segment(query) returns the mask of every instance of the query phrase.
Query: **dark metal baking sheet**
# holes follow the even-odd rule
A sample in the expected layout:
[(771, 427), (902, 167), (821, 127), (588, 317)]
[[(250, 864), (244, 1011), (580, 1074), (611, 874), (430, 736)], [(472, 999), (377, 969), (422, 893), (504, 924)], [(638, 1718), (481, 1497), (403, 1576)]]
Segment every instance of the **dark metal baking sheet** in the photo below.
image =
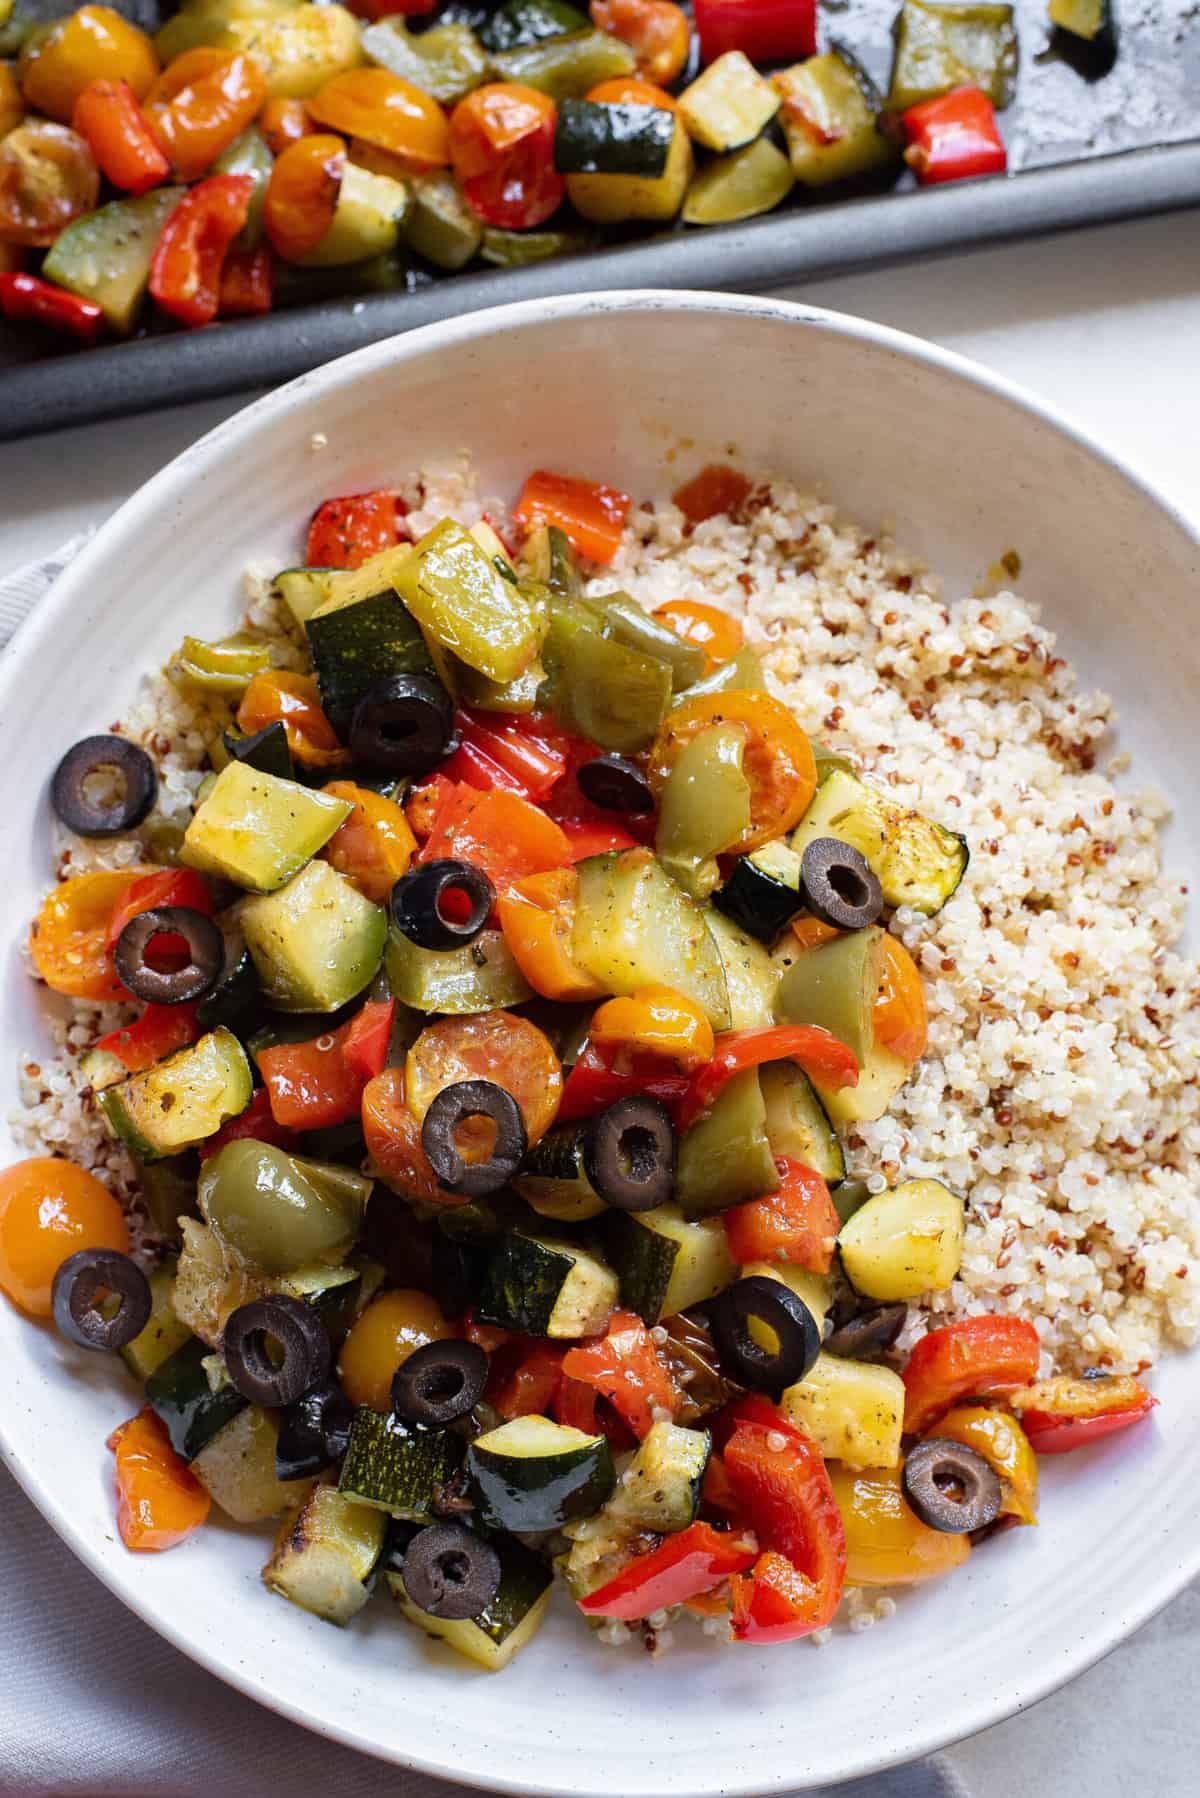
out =
[[(750, 291), (1003, 240), (1200, 205), (1200, 9), (1195, 0), (1118, 0), (1119, 55), (1108, 74), (1090, 81), (1054, 52), (1043, 0), (1016, 0), (1022, 55), (1015, 102), (1001, 117), (1012, 171), (1008, 177), (914, 192), (907, 174), (892, 192), (851, 198), (798, 196), (787, 208), (747, 224), (631, 239), (577, 256), (519, 269), (424, 279), (407, 291), (346, 298), (193, 333), (166, 334), (84, 352), (47, 353), (24, 332), (0, 325), (0, 440), (280, 382), (368, 342), (463, 312), (519, 299), (642, 286)], [(846, 41), (885, 89), (890, 65), (892, 23), (900, 0), (821, 0), (821, 36)]]

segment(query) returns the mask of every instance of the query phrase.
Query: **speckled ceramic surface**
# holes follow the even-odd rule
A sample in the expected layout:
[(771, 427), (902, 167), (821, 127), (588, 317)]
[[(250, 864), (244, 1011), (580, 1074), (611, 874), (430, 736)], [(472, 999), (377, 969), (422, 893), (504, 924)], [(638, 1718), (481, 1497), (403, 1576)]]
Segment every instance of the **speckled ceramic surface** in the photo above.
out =
[[(1010, 544), (1023, 553), (1022, 590), (1039, 601), (1083, 672), (1115, 690), (1137, 769), (1173, 789), (1180, 815), (1168, 841), (1175, 866), (1200, 873), (1191, 732), (1200, 655), (1193, 619), (1200, 546), (1183, 522), (1110, 458), (1001, 382), (931, 348), (857, 321), (783, 305), (702, 295), (624, 294), (535, 303), (453, 321), (369, 349), (301, 380), (232, 420), (165, 470), (104, 527), (22, 634), (0, 673), (0, 849), (8, 981), (0, 1042), (0, 1094), (12, 1100), (16, 1055), (39, 1042), (38, 1009), (15, 947), (49, 875), (43, 777), (70, 740), (111, 720), (132, 695), (137, 669), (166, 655), (186, 628), (215, 635), (235, 617), (238, 572), (250, 557), (294, 561), (304, 519), (325, 494), (374, 486), (415, 465), (473, 450), (486, 488), (512, 492), (533, 462), (572, 467), (646, 494), (664, 491), (714, 453), (821, 482), (831, 498), (867, 523), (886, 520), (964, 592)], [(1179, 1357), (1162, 1369), (1158, 1425), (1047, 1468), (1041, 1527), (999, 1541), (948, 1584), (909, 1594), (887, 1626), (825, 1647), (719, 1652), (680, 1629), (675, 1652), (659, 1661), (598, 1646), (561, 1607), (531, 1649), (501, 1677), (478, 1673), (400, 1624), (382, 1600), (343, 1632), (289, 1609), (259, 1585), (263, 1533), (212, 1526), (173, 1555), (133, 1558), (115, 1537), (105, 1433), (130, 1409), (130, 1390), (116, 1371), (1, 1309), (0, 1446), (14, 1472), (73, 1549), (141, 1616), (215, 1673), (298, 1721), (402, 1764), (521, 1794), (763, 1795), (847, 1777), (924, 1751), (1021, 1708), (1099, 1656), (1200, 1570), (1200, 1416), (1192, 1362)]]

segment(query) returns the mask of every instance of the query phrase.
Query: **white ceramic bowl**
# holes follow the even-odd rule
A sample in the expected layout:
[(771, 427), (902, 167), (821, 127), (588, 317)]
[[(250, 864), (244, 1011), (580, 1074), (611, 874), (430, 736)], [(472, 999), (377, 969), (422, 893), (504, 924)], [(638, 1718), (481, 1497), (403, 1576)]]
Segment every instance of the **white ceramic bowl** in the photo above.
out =
[[(1200, 672), (1193, 604), (1200, 582), (1197, 534), (1113, 458), (1005, 383), (916, 341), (843, 317), (753, 299), (637, 292), (525, 304), (455, 320), (365, 350), (288, 386), (220, 427), (155, 478), (104, 527), (19, 638), (0, 679), (0, 856), (7, 979), (0, 1058), (6, 1100), (17, 1054), (39, 1041), (38, 1005), (15, 950), (50, 876), (44, 778), (67, 743), (120, 715), (140, 669), (164, 658), (184, 631), (218, 635), (236, 616), (239, 570), (253, 557), (295, 562), (305, 519), (323, 496), (385, 484), (416, 465), (472, 450), (487, 489), (513, 494), (532, 465), (577, 469), (644, 495), (663, 492), (713, 456), (815, 480), (864, 523), (889, 519), (963, 593), (1008, 546), (1020, 547), (1023, 591), (1043, 603), (1069, 654), (1120, 699), (1124, 742), (1179, 801), (1174, 864), (1197, 875), (1200, 819), (1190, 727)], [(131, 1608), (204, 1666), (298, 1722), (404, 1765), (524, 1794), (767, 1794), (857, 1775), (932, 1749), (1027, 1705), (1099, 1657), (1200, 1571), (1200, 1417), (1193, 1366), (1178, 1358), (1161, 1370), (1159, 1424), (1047, 1468), (1041, 1527), (1004, 1538), (949, 1581), (906, 1595), (888, 1626), (822, 1648), (714, 1650), (686, 1629), (662, 1661), (597, 1645), (563, 1607), (531, 1647), (502, 1677), (479, 1674), (400, 1623), (382, 1600), (340, 1632), (271, 1598), (258, 1581), (264, 1534), (213, 1525), (176, 1553), (134, 1558), (115, 1540), (107, 1432), (131, 1407), (122, 1377), (0, 1305), (0, 1439), (8, 1464), (71, 1547)]]

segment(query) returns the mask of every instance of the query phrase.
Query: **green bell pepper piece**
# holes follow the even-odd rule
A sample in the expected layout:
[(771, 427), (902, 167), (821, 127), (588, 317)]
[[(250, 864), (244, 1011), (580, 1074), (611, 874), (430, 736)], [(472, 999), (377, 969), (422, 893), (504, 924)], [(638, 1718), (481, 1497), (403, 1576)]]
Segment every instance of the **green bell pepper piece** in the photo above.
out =
[(255, 251), (261, 244), (265, 233), (264, 217), (266, 193), (274, 161), (268, 145), (256, 127), (250, 126), (217, 159), (213, 166), (213, 173), (251, 176), (255, 183), (249, 206), (246, 223), (231, 246), (236, 251)]
[(526, 541), (522, 556), (522, 566), (530, 578), (546, 586), (553, 595), (572, 600), (581, 598), (583, 585), (574, 548), (566, 534), (557, 526), (538, 526)]
[(133, 329), (149, 283), (151, 261), (163, 227), (186, 191), (183, 187), (160, 188), (137, 198), (114, 201), (74, 221), (61, 232), (46, 257), (41, 271), (46, 279), (101, 306), (106, 322), (115, 332), (127, 336)]
[(220, 641), (205, 641), (188, 636), (168, 667), (173, 681), (212, 692), (242, 695), (256, 675), (271, 667), (271, 648), (243, 633), (236, 633)]
[(781, 979), (776, 999), (776, 1011), (779, 1022), (818, 1025), (827, 1029), (852, 1051), (862, 1066), (874, 1047), (873, 1009), (881, 983), (884, 930), (878, 925), (845, 934), (800, 954)]
[(1018, 44), (1012, 5), (973, 0), (971, 4), (949, 5), (933, 4), (928, 0), (906, 0), (896, 22), (896, 42), (888, 106), (898, 112), (967, 83), (981, 87), (999, 110), (1012, 100), (1017, 72)]
[(672, 707), (695, 698), (733, 691), (766, 691), (766, 684), (760, 660), (752, 649), (743, 646), (733, 658), (721, 664), (709, 674), (674, 696), (671, 702)]
[(402, 229), (406, 245), (436, 267), (454, 273), (470, 262), (479, 250), (483, 233), (479, 219), (467, 203), (455, 178), (444, 171), (416, 177), (413, 183), (413, 205)]
[(399, 1002), (423, 1012), (463, 1015), (518, 1005), (534, 996), (519, 970), (500, 930), (484, 930), (469, 946), (443, 951), (425, 950), (393, 928), (389, 933), (383, 961), (391, 992)]
[(775, 79), (784, 97), (783, 123), (793, 174), (802, 185), (813, 188), (864, 176), (884, 167), (901, 165), (901, 147), (898, 136), (880, 130), (881, 100), (867, 73), (849, 53), (837, 46), (779, 74)]
[(399, 595), (426, 634), (489, 679), (505, 685), (523, 674), (536, 659), (546, 628), (546, 609), (541, 591), (505, 578), (466, 530), (447, 517), (426, 534), (395, 571), (395, 584)]
[(539, 692), (538, 704), (552, 711), (563, 724), (608, 750), (627, 754), (647, 746), (657, 734), (668, 709), (671, 693), (671, 670), (667, 663), (604, 635), (602, 616), (581, 604), (555, 611), (541, 654), (547, 678)]
[(552, 231), (511, 231), (493, 227), (485, 227), (482, 236), (481, 259), (491, 265), (504, 268), (525, 266), (558, 256), (579, 253), (591, 247), (592, 239), (582, 232)]
[(498, 79), (530, 86), (559, 101), (570, 98), (583, 98), (591, 88), (603, 81), (632, 74), (636, 66), (635, 52), (620, 39), (593, 28), (499, 53), (493, 56), (493, 67)]
[(478, 37), (465, 23), (440, 24), (417, 36), (411, 32), (400, 15), (391, 15), (368, 26), (361, 33), (361, 45), (369, 61), (402, 78), (446, 106), (452, 106), (485, 81), (488, 73), (488, 58)]
[(766, 1129), (766, 1113), (756, 1069), (750, 1068), (734, 1076), (720, 1092), (710, 1112), (685, 1133), (680, 1142), (675, 1197), (686, 1217), (692, 1218), (712, 1215), (779, 1189), (779, 1177)]
[(704, 729), (687, 743), (672, 768), (661, 795), (656, 837), (656, 852), (665, 869), (693, 898), (704, 899), (715, 889), (721, 877), (715, 857), (740, 839), (749, 828), (751, 788), (742, 767), (746, 736), (739, 726), (726, 724)]
[(704, 673), (706, 658), (703, 649), (697, 645), (688, 643), (668, 627), (652, 617), (628, 594), (620, 592), (601, 597), (598, 602), (603, 608), (607, 624), (606, 633), (628, 647), (666, 662), (671, 670), (673, 690), (693, 685)]

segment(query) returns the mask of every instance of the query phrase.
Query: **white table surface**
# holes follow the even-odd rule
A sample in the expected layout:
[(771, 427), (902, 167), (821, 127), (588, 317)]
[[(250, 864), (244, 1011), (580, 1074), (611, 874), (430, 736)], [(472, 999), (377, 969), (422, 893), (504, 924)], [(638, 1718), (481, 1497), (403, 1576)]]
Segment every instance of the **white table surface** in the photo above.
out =
[[(1121, 452), (1183, 509), (1200, 518), (1200, 230), (1194, 213), (809, 285), (789, 295), (913, 332), (974, 358), (1025, 385)], [(1200, 1789), (1200, 1720), (1194, 1702), (1194, 1671), (1200, 1646), (1200, 1591), (1192, 1590), (1074, 1686), (952, 1751), (951, 1762), (975, 1798), (1122, 1798), (1148, 1787), (1156, 1798), (1193, 1798)], [(237, 397), (0, 447), (0, 568), (47, 553), (85, 526), (95, 524), (176, 453), (244, 402)], [(0, 1646), (0, 1668), (16, 1644)]]

